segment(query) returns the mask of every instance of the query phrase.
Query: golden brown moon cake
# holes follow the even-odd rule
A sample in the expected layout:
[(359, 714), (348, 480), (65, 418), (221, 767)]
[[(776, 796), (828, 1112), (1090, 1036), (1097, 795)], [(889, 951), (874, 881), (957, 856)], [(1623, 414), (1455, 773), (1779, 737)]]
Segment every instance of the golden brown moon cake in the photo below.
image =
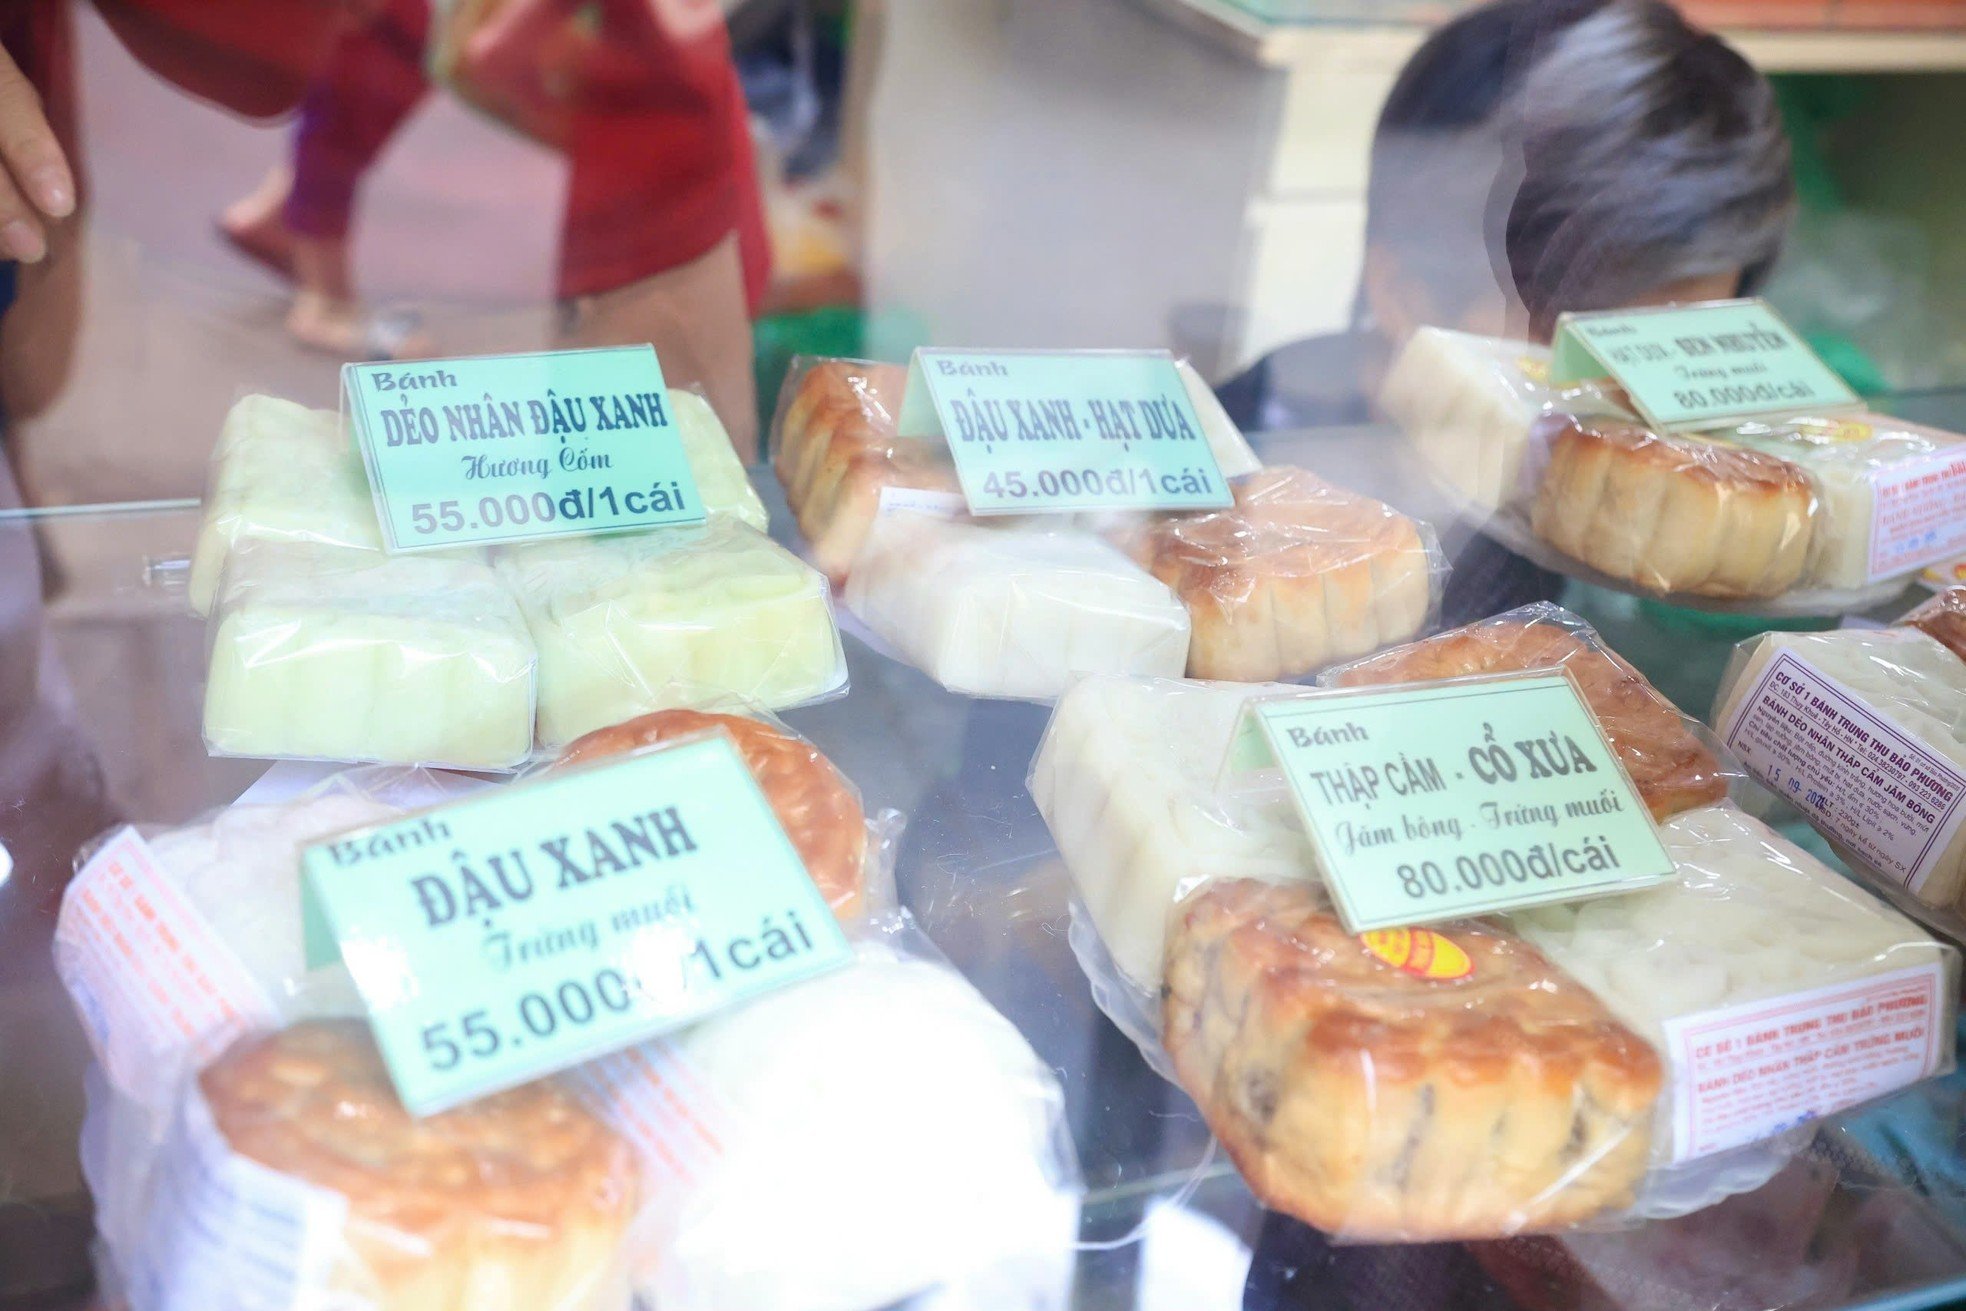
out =
[(1555, 433), (1531, 518), (1534, 533), (1552, 546), (1607, 575), (1659, 594), (1683, 593), (1721, 598), (1773, 597), (1795, 586), (1807, 561), (1817, 507), (1812, 481), (1798, 465), (1759, 451), (1672, 438), (1634, 425), (1577, 421)]
[(236, 1153), (347, 1198), (346, 1251), (332, 1276), (353, 1303), (386, 1311), (624, 1311), (628, 1278), (619, 1250), (640, 1198), (632, 1149), (549, 1079), (485, 1097), (420, 1119), (404, 1109), (364, 1022), (312, 1021), (238, 1042), (200, 1075), (199, 1085), (218, 1130)]
[(864, 811), (852, 785), (826, 757), (802, 739), (748, 717), (671, 708), (588, 733), (570, 744), (557, 763), (564, 768), (719, 729), (729, 734), (825, 900), (840, 919), (858, 914), (864, 894), (867, 834)]
[(1654, 1050), (1526, 942), (1495, 927), (1471, 921), (1400, 933), (1362, 936), (1347, 933), (1316, 886), (1235, 879), (1211, 883), (1177, 909), (1170, 928), (1162, 1035), (1178, 1077), (1260, 1200), (1328, 1232), (1374, 1241), (1476, 1238), (1573, 1223), (1629, 1203), (1648, 1165), (1653, 1108), (1661, 1086), (1661, 1064)]
[(1163, 516), (1116, 537), (1140, 564), (1172, 589), (1189, 609), (1192, 629), (1187, 674), (1201, 680), (1268, 681), (1296, 676), (1416, 635), (1424, 623), (1432, 601), (1432, 563), (1417, 523), (1383, 504), (1324, 481), (1304, 470), (1277, 465), (1235, 480), (1233, 507), (1218, 511)]
[(781, 421), (774, 465), (795, 520), (810, 545), (814, 563), (836, 583), (844, 581), (880, 508), (882, 492), (890, 488), (959, 494), (960, 486), (947, 448), (936, 442), (897, 437), (896, 425), (907, 372), (903, 366), (846, 360), (826, 360), (812, 367), (798, 383)]
[(1688, 729), (1678, 710), (1623, 658), (1553, 617), (1567, 615), (1553, 606), (1535, 606), (1371, 656), (1340, 671), (1330, 680), (1339, 687), (1432, 681), (1502, 672), (1567, 669), (1655, 820), (1725, 799), (1729, 781), (1717, 755)]

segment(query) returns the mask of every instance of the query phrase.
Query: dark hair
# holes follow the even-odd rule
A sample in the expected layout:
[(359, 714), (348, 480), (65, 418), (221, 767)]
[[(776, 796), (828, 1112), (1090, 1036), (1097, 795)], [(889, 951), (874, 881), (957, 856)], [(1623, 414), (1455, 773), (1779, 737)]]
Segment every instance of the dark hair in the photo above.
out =
[(1375, 132), (1368, 198), (1367, 241), (1395, 252), (1451, 312), (1499, 286), (1526, 309), (1533, 327), (1546, 332), (1560, 311), (1615, 306), (1669, 282), (1740, 268), (1745, 291), (1763, 277), (1779, 250), (1794, 198), (1788, 148), (1771, 87), (1718, 37), (1698, 31), (1662, 0), (1497, 0), (1445, 24), (1422, 45), (1397, 78)]

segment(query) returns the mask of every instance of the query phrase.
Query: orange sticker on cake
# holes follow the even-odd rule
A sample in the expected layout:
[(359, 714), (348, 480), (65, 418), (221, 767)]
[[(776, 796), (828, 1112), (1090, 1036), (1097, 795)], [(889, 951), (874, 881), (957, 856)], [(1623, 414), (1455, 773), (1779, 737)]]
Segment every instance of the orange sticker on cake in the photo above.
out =
[(1449, 938), (1426, 929), (1395, 929), (1374, 931), (1360, 935), (1360, 941), (1367, 951), (1387, 964), (1416, 977), (1431, 980), (1452, 980), (1467, 977), (1473, 973), (1472, 961), (1466, 952)]

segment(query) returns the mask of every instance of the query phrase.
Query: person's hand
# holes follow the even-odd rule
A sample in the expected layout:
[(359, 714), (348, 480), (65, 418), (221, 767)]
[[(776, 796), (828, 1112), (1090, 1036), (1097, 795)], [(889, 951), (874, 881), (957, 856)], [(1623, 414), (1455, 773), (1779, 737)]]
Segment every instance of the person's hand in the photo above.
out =
[(29, 264), (39, 260), (47, 253), (46, 220), (66, 218), (75, 208), (76, 187), (70, 166), (44, 112), (39, 93), (4, 49), (0, 49), (0, 166), (0, 254)]

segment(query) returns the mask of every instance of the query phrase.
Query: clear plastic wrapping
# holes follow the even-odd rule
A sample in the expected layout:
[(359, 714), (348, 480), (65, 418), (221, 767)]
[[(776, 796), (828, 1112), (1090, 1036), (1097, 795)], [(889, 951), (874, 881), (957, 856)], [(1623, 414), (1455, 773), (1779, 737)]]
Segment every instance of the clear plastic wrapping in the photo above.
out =
[(1475, 921), (1358, 937), (1346, 932), (1317, 886), (1227, 879), (1205, 885), (1178, 908), (1169, 931), (1163, 1039), (1180, 1080), (1261, 1200), (1339, 1237), (1378, 1241), (1492, 1236), (1581, 1222), (1631, 1204), (1649, 1163), (1651, 1123), (1663, 1073), (1653, 1048), (1616, 1020), (1598, 999), (1514, 935)]
[[(411, 1116), (398, 1099), (365, 1020), (313, 1020), (241, 1038), (186, 1087), (148, 1201), (143, 1236), (127, 1267), (132, 1311), (285, 1304), (334, 1306), (363, 1311), (628, 1311), (632, 1227), (644, 1196), (636, 1158), (626, 1139), (589, 1112), (558, 1079), (540, 1080), (426, 1117)], [(284, 1293), (292, 1303), (262, 1301)]]
[(727, 519), (700, 526), (594, 538), (565, 539), (499, 548), (495, 568), (518, 601), (539, 652), (538, 742), (551, 750), (584, 733), (656, 709), (705, 704), (733, 695), (776, 710), (841, 692), (848, 677), (825, 578), (765, 536)]
[[(813, 561), (837, 583), (848, 577), (879, 511), (883, 492), (893, 489), (960, 495), (960, 486), (945, 443), (897, 436), (898, 418), (907, 378), (906, 366), (856, 360), (799, 358), (793, 361), (781, 391), (773, 431), (774, 466), (798, 526), (810, 546)], [(1209, 387), (1184, 359), (1175, 364), (1224, 477), (1234, 477), (1258, 470), (1260, 463)]]
[(381, 552), (254, 538), (232, 549), (212, 615), (209, 677), (204, 713), (204, 742), (214, 754), (443, 765), (479, 769), (515, 768), (531, 753), (535, 699), (535, 647), (515, 602), (476, 552), (390, 556)]
[(1819, 503), (1811, 480), (1797, 465), (1761, 452), (1668, 436), (1631, 424), (1573, 419), (1553, 434), (1531, 515), (1531, 528), (1539, 539), (1596, 570), (1647, 592), (1729, 598), (1772, 598), (1791, 590), (1803, 577), (1817, 524)]
[(1943, 644), (1962, 660), (1966, 660), (1966, 586), (1954, 586), (1941, 591), (1902, 616), (1898, 623), (1921, 631)]
[(368, 768), (344, 772), (295, 800), (271, 805), (239, 804), (198, 823), (172, 829), (118, 830), (79, 853), (79, 873), (65, 893), (54, 938), (55, 963), (100, 1066), (90, 1076), (81, 1157), (96, 1204), (97, 1226), (112, 1264), (126, 1270), (143, 1237), (154, 1173), (178, 1112), (179, 1094), (195, 1071), (243, 1035), (314, 1017), (360, 1013), (353, 982), (341, 967), (307, 970), (301, 927), (299, 848), (348, 828), (374, 823), (444, 796), (451, 785), (426, 771)]
[(1238, 784), (1224, 770), (1247, 703), (1265, 695), (1308, 695), (1302, 688), (1115, 678), (1084, 679), (1059, 700), (1028, 781), (1072, 879), (1071, 943), (1098, 1003), (1155, 1067), (1192, 1094), (1262, 1200), (1348, 1240), (1441, 1239), (1684, 1214), (1766, 1181), (1801, 1144), (1791, 1128), (1950, 1068), (1955, 955), (1723, 800), (1739, 769), (1572, 615), (1539, 605), (1329, 673), (1331, 684), (1434, 679), (1529, 668), (1569, 668), (1664, 828), (1680, 877), (1658, 888), (1521, 912), (1510, 919), (1351, 936), (1342, 931), (1286, 793)]
[(1743, 772), (1710, 742), (1704, 726), (1686, 717), (1625, 660), (1607, 647), (1589, 624), (1555, 604), (1537, 603), (1327, 671), (1320, 682), (1335, 687), (1430, 681), (1497, 673), (1564, 668), (1569, 672), (1640, 795), (1656, 819), (1723, 799)]
[(1061, 701), (1034, 766), (1030, 785), (1070, 870), (1075, 890), (1071, 942), (1101, 1007), (1140, 1045), (1150, 1064), (1190, 1093), (1260, 1199), (1344, 1239), (1383, 1240), (1487, 1236), (1574, 1222), (1632, 1205), (1648, 1166), (1652, 1106), (1661, 1075), (1651, 1048), (1614, 1021), (1590, 995), (1508, 932), (1472, 924), (1353, 937), (1339, 925), (1288, 797), (1277, 791), (1221, 788), (1217, 781), (1249, 700), (1303, 689), (1109, 679), (1081, 682)]
[(1880, 579), (1904, 574), (1945, 556), (1949, 543), (1919, 546), (1931, 525), (1917, 517), (1901, 526), (1878, 523), (1879, 506), (1905, 477), (1916, 477), (1951, 456), (1966, 461), (1966, 438), (1881, 415), (1863, 413), (1835, 417), (1799, 416), (1746, 424), (1702, 435), (1708, 439), (1768, 454), (1802, 468), (1814, 486), (1819, 507), (1803, 577), (1808, 584), (1825, 588), (1860, 589)]
[(1710, 608), (1789, 614), (1832, 614), (1887, 599), (1893, 582), (1960, 549), (1958, 474), (1966, 469), (1966, 438), (1877, 414), (1780, 416), (1692, 434), (1670, 435), (1643, 428), (1625, 393), (1608, 379), (1551, 387), (1548, 349), (1425, 327), (1415, 333), (1387, 373), (1379, 404), (1402, 427), (1435, 479), (1507, 545), (1544, 565), (1612, 586), (1702, 601)]
[(191, 605), (200, 616), (211, 612), (230, 551), (245, 542), (264, 541), (379, 549), (383, 544), (363, 460), (333, 411), (315, 410), (267, 395), (249, 395), (236, 402), (226, 417), (214, 450), (203, 519), (192, 559), (188, 586)]
[(635, 1272), (639, 1292), (662, 1311), (863, 1311), (937, 1288), (964, 1305), (1020, 1311), (1060, 1311), (1069, 1290), (1080, 1187), (1057, 1079), (1020, 1036), (934, 949), (906, 915), (887, 915), (854, 930), (855, 962), (844, 969), (767, 995), (671, 1036), (594, 1062), (573, 1075), (591, 1106), (640, 1148), (650, 1176), (649, 1258)]
[[(343, 968), (306, 969), (300, 923), (299, 848), (479, 785), (422, 770), (348, 770), (293, 802), (236, 806), (185, 829), (115, 834), (85, 852), (57, 931), (57, 962), (96, 1051), (82, 1151), (100, 1214), (106, 1288), (132, 1311), (219, 1311), (262, 1306), (333, 1306), (342, 1311), (627, 1311), (635, 1290), (666, 1311), (743, 1306), (750, 1311), (858, 1311), (932, 1289), (977, 1306), (1063, 1311), (1070, 1284), (1080, 1186), (1054, 1074), (898, 911), (854, 918), (852, 965), (719, 1013), (666, 1037), (431, 1117), (410, 1117), (393, 1092)], [(712, 727), (736, 739), (811, 869), (885, 848), (886, 816), (867, 826), (852, 788), (805, 742), (769, 724), (669, 711), (575, 745), (568, 761), (661, 744)]]
[(907, 373), (906, 367), (851, 360), (794, 360), (782, 390), (773, 443), (775, 469), (795, 521), (809, 545), (814, 564), (836, 582), (845, 581), (879, 511), (882, 493), (891, 488), (961, 495), (954, 467), (943, 443), (896, 437), (896, 426)]
[(1642, 892), (1513, 912), (1507, 921), (1664, 1054), (1669, 1077), (1654, 1132), (1656, 1158), (1662, 1165), (1688, 1161), (1758, 1141), (1797, 1122), (1827, 1115), (1952, 1068), (1959, 956), (1764, 825), (1727, 804), (1688, 811), (1661, 825), (1661, 835), (1678, 868), (1675, 882)]
[[(1168, 912), (1184, 890), (1208, 879), (1237, 876), (1284, 882), (1314, 878), (1313, 852), (1285, 794), (1246, 795), (1218, 792), (1216, 781), (1248, 701), (1267, 694), (1302, 690), (1286, 685), (1250, 686), (1161, 679), (1098, 677), (1080, 680), (1059, 700), (1032, 764), (1028, 787), (1069, 870), (1076, 898), (1074, 917), (1086, 915), (1128, 990), (1151, 1002), (1159, 993)], [(1143, 1008), (1114, 1005), (1115, 1019)], [(1136, 1038), (1137, 1023), (1121, 1023)]]
[[(237, 401), (227, 415), (214, 448), (203, 520), (191, 563), (188, 588), (192, 609), (201, 616), (210, 613), (231, 550), (246, 541), (270, 541), (374, 549), (383, 548), (371, 487), (361, 456), (337, 412), (313, 409), (267, 395), (249, 395)], [(670, 393), (679, 438), (708, 515), (731, 517), (761, 532), (767, 527), (767, 513), (714, 410), (702, 396), (674, 388)]]
[(1185, 671), (1193, 678), (1260, 681), (1299, 676), (1419, 634), (1435, 611), (1447, 569), (1428, 528), (1381, 503), (1335, 486), (1304, 470), (1275, 466), (1235, 480), (1235, 504), (1226, 510), (1161, 516), (1115, 534), (1128, 553), (1172, 589), (1189, 611), (1193, 632)]
[(1714, 729), (1757, 778), (1790, 801), (1856, 864), (1929, 907), (1953, 912), (1954, 933), (1966, 903), (1966, 662), (1923, 630), (1847, 630), (1819, 633), (1770, 632), (1737, 646), (1715, 697)]
[(1525, 503), (1533, 493), (1532, 431), (1547, 417), (1566, 415), (1635, 419), (1621, 391), (1607, 382), (1587, 381), (1565, 386), (1550, 385), (1551, 351), (1522, 341), (1484, 337), (1424, 326), (1414, 333), (1386, 373), (1379, 398), (1380, 408), (1398, 424), (1439, 481), (1472, 509), (1482, 513)]
[(878, 518), (867, 536), (844, 596), (856, 615), (913, 663), (952, 690), (976, 696), (1055, 698), (1077, 674), (1179, 675), (1189, 656), (1189, 614), (1168, 589), (1103, 540), (1073, 527), (1026, 520), (987, 523), (897, 511)]

